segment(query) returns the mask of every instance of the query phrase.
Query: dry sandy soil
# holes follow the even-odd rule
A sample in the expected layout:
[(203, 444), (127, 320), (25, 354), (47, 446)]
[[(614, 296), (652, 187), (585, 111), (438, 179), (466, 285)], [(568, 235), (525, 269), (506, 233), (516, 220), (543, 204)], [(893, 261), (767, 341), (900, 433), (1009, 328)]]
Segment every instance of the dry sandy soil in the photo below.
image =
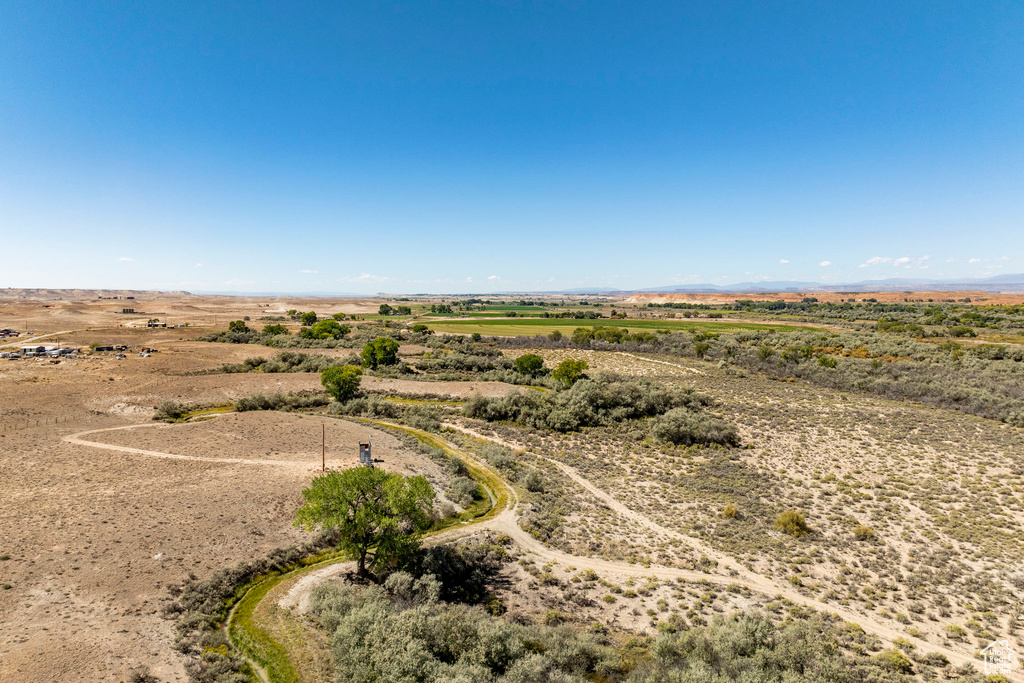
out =
[[(350, 316), (376, 313), (380, 302), (367, 299), (343, 298), (334, 299), (326, 298), (200, 296), (179, 293), (121, 292), (118, 299), (99, 299), (94, 292), (55, 290), (0, 290), (0, 327), (43, 334), (67, 330), (93, 328), (144, 327), (149, 318), (157, 318), (171, 326), (189, 324), (188, 328), (168, 329), (171, 338), (203, 334), (206, 330), (193, 331), (189, 328), (222, 324), (248, 316), (254, 321), (263, 316), (282, 316), (289, 309), (304, 311), (315, 310), (320, 316), (342, 312)], [(133, 309), (135, 313), (123, 314), (122, 309)], [(22, 296), (11, 296), (12, 291), (22, 292)], [(128, 295), (135, 295), (135, 299), (124, 299)]]
[[(0, 655), (0, 681), (123, 681), (134, 666), (147, 665), (162, 681), (185, 681), (181, 660), (172, 649), (172, 624), (159, 616), (169, 586), (194, 573), (199, 577), (304, 538), (290, 523), (302, 489), (319, 469), (322, 418), (278, 413), (232, 414), (201, 423), (160, 426), (150, 420), (157, 403), (169, 399), (192, 404), (219, 404), (251, 394), (319, 389), (319, 377), (305, 374), (187, 374), (274, 353), (265, 347), (194, 342), (206, 325), (298, 309), (356, 314), (376, 310), (376, 302), (144, 296), (135, 300), (0, 300), (0, 326), (60, 336), (62, 344), (119, 343), (160, 348), (152, 357), (80, 359), (59, 363), (0, 360)], [(684, 383), (716, 395), (755, 447), (742, 462), (771, 480), (788, 503), (812, 511), (825, 536), (838, 538), (853, 514), (876, 527), (886, 546), (907, 554), (889, 564), (910, 574), (932, 571), (909, 553), (944, 531), (917, 509), (934, 477), (932, 460), (951, 469), (940, 493), (981, 516), (990, 508), (979, 462), (1007, 478), (1015, 524), (1024, 524), (1024, 486), (1013, 469), (1020, 450), (1015, 434), (975, 418), (867, 399), (853, 403), (828, 391), (732, 377), (708, 363), (645, 359), (629, 354), (541, 350), (550, 365), (569, 355), (587, 358), (592, 367)], [(544, 453), (550, 476), (562, 475), (580, 516), (567, 518), (565, 542), (572, 551), (594, 530), (619, 529), (625, 537), (654, 549), (658, 534), (697, 537), (690, 525), (712, 526), (718, 511), (687, 503), (688, 490), (667, 486), (670, 480), (636, 477), (630, 468), (642, 466), (649, 472), (693, 463), (626, 446), (616, 458), (616, 444), (514, 433)], [(772, 552), (749, 553), (725, 536), (705, 534), (702, 541), (784, 582), (791, 571), (805, 582), (790, 589), (794, 597), (833, 586), (850, 544), (837, 542), (812, 563), (780, 541)], [(950, 594), (950, 617), (939, 613), (938, 595), (927, 585), (898, 599), (840, 593), (831, 603), (877, 621), (919, 599), (928, 616), (910, 615), (933, 646), (948, 645), (938, 628), (947, 623), (967, 623), (978, 610)], [(644, 614), (682, 589), (696, 603), (697, 587), (670, 588), (664, 580), (685, 578), (685, 571), (671, 568), (651, 594), (599, 607), (606, 623), (654, 628)], [(420, 382), (366, 377), (366, 388), (414, 393), (503, 395), (510, 387), (499, 383)], [(375, 454), (387, 469), (441, 477), (432, 461), (407, 451), (389, 434), (374, 431)], [(356, 444), (370, 432), (366, 427), (328, 419), (328, 465), (353, 464)], [(554, 546), (513, 569), (522, 583), (549, 572), (564, 578), (584, 567)], [(539, 581), (528, 599), (509, 607), (539, 614), (548, 609), (573, 610), (572, 595)], [(630, 574), (595, 551), (587, 564), (627, 587), (649, 572), (641, 563)], [(864, 551), (850, 563), (854, 585), (893, 582)], [(146, 318), (180, 315), (191, 327), (159, 330), (123, 326)], [(982, 545), (958, 541), (972, 567), (1001, 558)], [(912, 497), (887, 486), (902, 466), (910, 467)], [(600, 488), (608, 515), (587, 517), (582, 513), (600, 508), (597, 494), (571, 477), (574, 472)], [(909, 523), (892, 522), (882, 505), (907, 507)], [(934, 298), (989, 297), (993, 294), (939, 292)], [(889, 442), (925, 461), (881, 450)], [(851, 484), (878, 495), (877, 503), (859, 496)], [(726, 599), (730, 606), (746, 606), (748, 595)], [(120, 314), (122, 306), (148, 312), (134, 317)], [(617, 500), (630, 509), (630, 516), (607, 505)], [(954, 485), (977, 480), (979, 493)], [(75, 435), (108, 448), (65, 440)], [(1019, 564), (1016, 543), (1003, 548)], [(597, 601), (605, 589), (583, 587)], [(996, 615), (1004, 624), (1010, 616), (995, 604)], [(974, 647), (970, 641), (951, 645), (965, 652)], [(972, 442), (970, 453), (952, 452)], [(579, 449), (587, 458), (567, 457)]]
[[(301, 501), (300, 491), (321, 468), (321, 424), (327, 422), (327, 466), (345, 466), (356, 462), (357, 445), (372, 430), (353, 423), (285, 413), (234, 413), (207, 422), (161, 426), (150, 421), (156, 405), (166, 399), (202, 404), (224, 403), (253, 393), (320, 389), (317, 375), (295, 374), (184, 375), (268, 352), (267, 348), (192, 342), (193, 329), (150, 330), (116, 327), (124, 300), (75, 303), (0, 301), (0, 328), (29, 326), (38, 333), (79, 330), (61, 335), (61, 344), (122, 343), (160, 348), (154, 356), (66, 360), (57, 365), (29, 360), (0, 361), (0, 619), (0, 682), (122, 681), (135, 666), (146, 665), (163, 681), (185, 681), (182, 662), (172, 649), (173, 625), (159, 616), (167, 585), (180, 582), (193, 571), (198, 577), (304, 539), (304, 533), (292, 527), (292, 514)], [(424, 456), (407, 452), (393, 436), (373, 430), (374, 453), (386, 469), (439, 477), (438, 467)], [(468, 396), (475, 391), (497, 396), (509, 388), (498, 383), (430, 383), (426, 389), (410, 381), (367, 378), (366, 387)], [(249, 302), (217, 307), (218, 302), (158, 301), (151, 306), (143, 300), (133, 306), (165, 310), (175, 306), (201, 306), (210, 319), (237, 319)], [(82, 435), (83, 440), (197, 457), (192, 461), (99, 448), (63, 440), (79, 432), (133, 426), (140, 427)], [(197, 458), (269, 461), (273, 463), (212, 462)], [(304, 306), (290, 300), (287, 308)]]

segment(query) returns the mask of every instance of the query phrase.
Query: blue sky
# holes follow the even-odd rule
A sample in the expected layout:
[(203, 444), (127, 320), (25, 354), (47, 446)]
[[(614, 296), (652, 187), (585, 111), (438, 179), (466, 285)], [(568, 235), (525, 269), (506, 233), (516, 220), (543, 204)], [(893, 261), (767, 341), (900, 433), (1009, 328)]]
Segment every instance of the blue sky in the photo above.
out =
[(166, 3), (0, 3), (0, 287), (96, 287), (278, 292), (474, 292), (779, 280), (845, 282), (892, 277), (957, 278), (1024, 272), (1024, 5), (1018, 2), (783, 3), (475, 2), (403, 3)]

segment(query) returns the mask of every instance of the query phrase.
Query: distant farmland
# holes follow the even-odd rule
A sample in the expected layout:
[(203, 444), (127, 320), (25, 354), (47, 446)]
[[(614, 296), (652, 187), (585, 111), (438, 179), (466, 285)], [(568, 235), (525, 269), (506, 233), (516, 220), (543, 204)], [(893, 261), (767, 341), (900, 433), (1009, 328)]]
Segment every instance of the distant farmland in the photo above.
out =
[(568, 336), (578, 327), (590, 327), (613, 326), (633, 331), (668, 329), (674, 331), (704, 331), (725, 333), (746, 330), (786, 331), (795, 330), (820, 330), (816, 327), (746, 322), (732, 322), (713, 319), (684, 320), (596, 319), (514, 318), (508, 319), (478, 319), (448, 320), (434, 322), (424, 321), (431, 330), (440, 333), (471, 334), (476, 333), (489, 336), (532, 336), (549, 334), (557, 329)]

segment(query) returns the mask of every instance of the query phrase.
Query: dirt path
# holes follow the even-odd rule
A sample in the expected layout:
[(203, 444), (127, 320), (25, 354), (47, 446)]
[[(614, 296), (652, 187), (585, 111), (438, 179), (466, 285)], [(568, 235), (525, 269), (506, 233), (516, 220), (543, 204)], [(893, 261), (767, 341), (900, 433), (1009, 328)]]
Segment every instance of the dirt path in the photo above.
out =
[[(817, 600), (741, 567), (731, 567), (736, 576), (725, 576), (667, 567), (645, 566), (570, 554), (547, 546), (523, 530), (518, 524), (517, 515), (519, 501), (513, 488), (505, 482), (510, 501), (509, 507), (493, 519), (461, 529), (452, 529), (432, 539), (432, 544), (454, 539), (461, 535), (486, 529), (506, 534), (521, 548), (547, 561), (574, 566), (580, 570), (591, 569), (597, 573), (639, 577), (653, 577), (664, 580), (682, 579), (693, 582), (708, 581), (722, 585), (739, 584), (764, 595), (783, 598), (817, 611), (835, 614), (847, 622), (858, 624), (866, 631), (890, 642), (897, 638), (903, 638), (911, 642), (922, 652), (940, 652), (955, 665), (978, 662), (974, 657), (909, 635), (900, 629), (862, 614)], [(547, 458), (575, 481), (628, 518), (651, 529), (677, 536), (676, 532), (664, 528), (635, 511), (628, 508), (566, 466)], [(288, 594), (292, 605), (308, 604), (308, 596), (319, 580), (312, 579), (296, 584)], [(458, 427), (459, 431), (509, 447), (516, 446), (501, 440), (483, 436), (469, 429)], [(710, 556), (722, 556), (694, 539), (683, 538)], [(338, 575), (329, 571), (340, 565), (330, 565), (321, 570), (327, 575)], [(472, 457), (476, 464), (494, 473), (488, 465)], [(1013, 676), (1013, 680), (1022, 681), (1024, 677)]]
[[(707, 581), (724, 585), (737, 583), (764, 595), (781, 597), (817, 611), (835, 614), (848, 622), (858, 624), (866, 631), (891, 642), (898, 637), (911, 641), (921, 652), (941, 652), (954, 664), (977, 663), (975, 657), (911, 636), (890, 624), (877, 621), (868, 616), (806, 596), (784, 585), (740, 567), (735, 568), (736, 576), (727, 577), (688, 570), (654, 566), (647, 567), (596, 558), (572, 555), (545, 545), (527, 533), (519, 525), (516, 517), (517, 504), (483, 526), (507, 534), (522, 548), (546, 560), (574, 566), (581, 570), (591, 569), (599, 573), (666, 579), (681, 579), (694, 582)], [(649, 528), (677, 535), (618, 502), (612, 497), (575, 473), (571, 475), (568, 467), (544, 457), (558, 466), (575, 481), (613, 507), (616, 511)], [(722, 556), (694, 539), (687, 539), (691, 546), (695, 544), (710, 556)], [(458, 428), (462, 431), (507, 446), (511, 446), (503, 441), (480, 436), (471, 430)], [(1024, 680), (1024, 677), (1014, 676), (1012, 680)]]
[(215, 463), (253, 465), (285, 467), (306, 470), (311, 469), (311, 464), (293, 461), (224, 458), (183, 455), (142, 449), (86, 440), (81, 437), (93, 434), (113, 431), (152, 428), (173, 428), (177, 425), (157, 424), (143, 424), (118, 427), (88, 430), (63, 437), (63, 441), (78, 445), (145, 456), (179, 460)]
[[(686, 544), (693, 550), (714, 560), (724, 569), (743, 576), (746, 581), (759, 576), (732, 562), (723, 554), (693, 538), (662, 526), (650, 519), (626, 506), (613, 496), (586, 479), (574, 468), (566, 464), (527, 450), (532, 456), (550, 463), (561, 471), (573, 481), (593, 495), (621, 516), (658, 534), (679, 540)], [(480, 439), (488, 440), (514, 450), (525, 450), (523, 446), (494, 437), (488, 437), (474, 430), (447, 422), (444, 426)]]
[(614, 352), (620, 355), (630, 357), (639, 360), (666, 365), (689, 372), (700, 375), (706, 374), (704, 371), (670, 362), (645, 357), (626, 352)]
[[(722, 585), (738, 583), (764, 595), (781, 597), (818, 611), (830, 612), (890, 642), (899, 637), (914, 643), (920, 651), (941, 652), (954, 664), (977, 663), (972, 656), (910, 636), (893, 625), (877, 621), (865, 615), (819, 601), (728, 561), (719, 553), (697, 541), (665, 528), (636, 511), (629, 508), (587, 480), (571, 467), (539, 455), (556, 466), (574, 481), (628, 519), (655, 532), (682, 539), (696, 550), (719, 560), (719, 566), (730, 570), (730, 576), (666, 567), (638, 565), (570, 554), (547, 546), (524, 531), (518, 524), (517, 515), (519, 501), (513, 488), (502, 480), (509, 497), (509, 506), (494, 518), (482, 522), (449, 529), (429, 539), (430, 544), (441, 543), (486, 529), (506, 534), (523, 549), (545, 560), (606, 574), (640, 577), (653, 577), (664, 580), (680, 579), (693, 582), (708, 581)], [(309, 464), (288, 461), (200, 457), (153, 451), (86, 440), (81, 437), (104, 432), (148, 428), (175, 428), (171, 425), (143, 424), (83, 431), (64, 437), (64, 441), (79, 445), (153, 457), (202, 462), (286, 467), (308, 470)], [(281, 607), (296, 607), (300, 612), (307, 611), (312, 589), (322, 581), (350, 571), (351, 563), (339, 562), (318, 569), (299, 578), (280, 601)], [(448, 425), (477, 438), (482, 438), (507, 447), (517, 448), (516, 444), (484, 436), (470, 429)], [(448, 444), (456, 451), (497, 476), (489, 466), (471, 454)], [(1024, 680), (1016, 675), (1013, 680)]]
[(81, 330), (68, 330), (40, 335), (24, 339), (17, 340), (19, 341), (0, 344), (0, 348), (11, 346), (18, 346), (27, 345), (31, 342), (37, 340), (59, 335), (65, 335), (80, 331)]

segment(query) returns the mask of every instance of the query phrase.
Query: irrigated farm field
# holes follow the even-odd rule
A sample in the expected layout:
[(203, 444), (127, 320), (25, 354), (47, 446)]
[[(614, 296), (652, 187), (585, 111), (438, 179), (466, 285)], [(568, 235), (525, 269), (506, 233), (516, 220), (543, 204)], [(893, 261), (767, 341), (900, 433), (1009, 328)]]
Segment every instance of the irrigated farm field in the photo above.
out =
[(818, 329), (807, 325), (790, 325), (714, 319), (690, 320), (661, 319), (655, 320), (630, 318), (618, 320), (559, 319), (529, 317), (525, 318), (494, 318), (433, 321), (427, 318), (426, 324), (437, 333), (513, 336), (532, 336), (549, 334), (557, 330), (568, 337), (577, 327), (595, 327), (610, 326), (625, 329), (631, 332), (663, 330), (684, 331), (732, 332), (743, 330), (755, 331), (760, 330)]

